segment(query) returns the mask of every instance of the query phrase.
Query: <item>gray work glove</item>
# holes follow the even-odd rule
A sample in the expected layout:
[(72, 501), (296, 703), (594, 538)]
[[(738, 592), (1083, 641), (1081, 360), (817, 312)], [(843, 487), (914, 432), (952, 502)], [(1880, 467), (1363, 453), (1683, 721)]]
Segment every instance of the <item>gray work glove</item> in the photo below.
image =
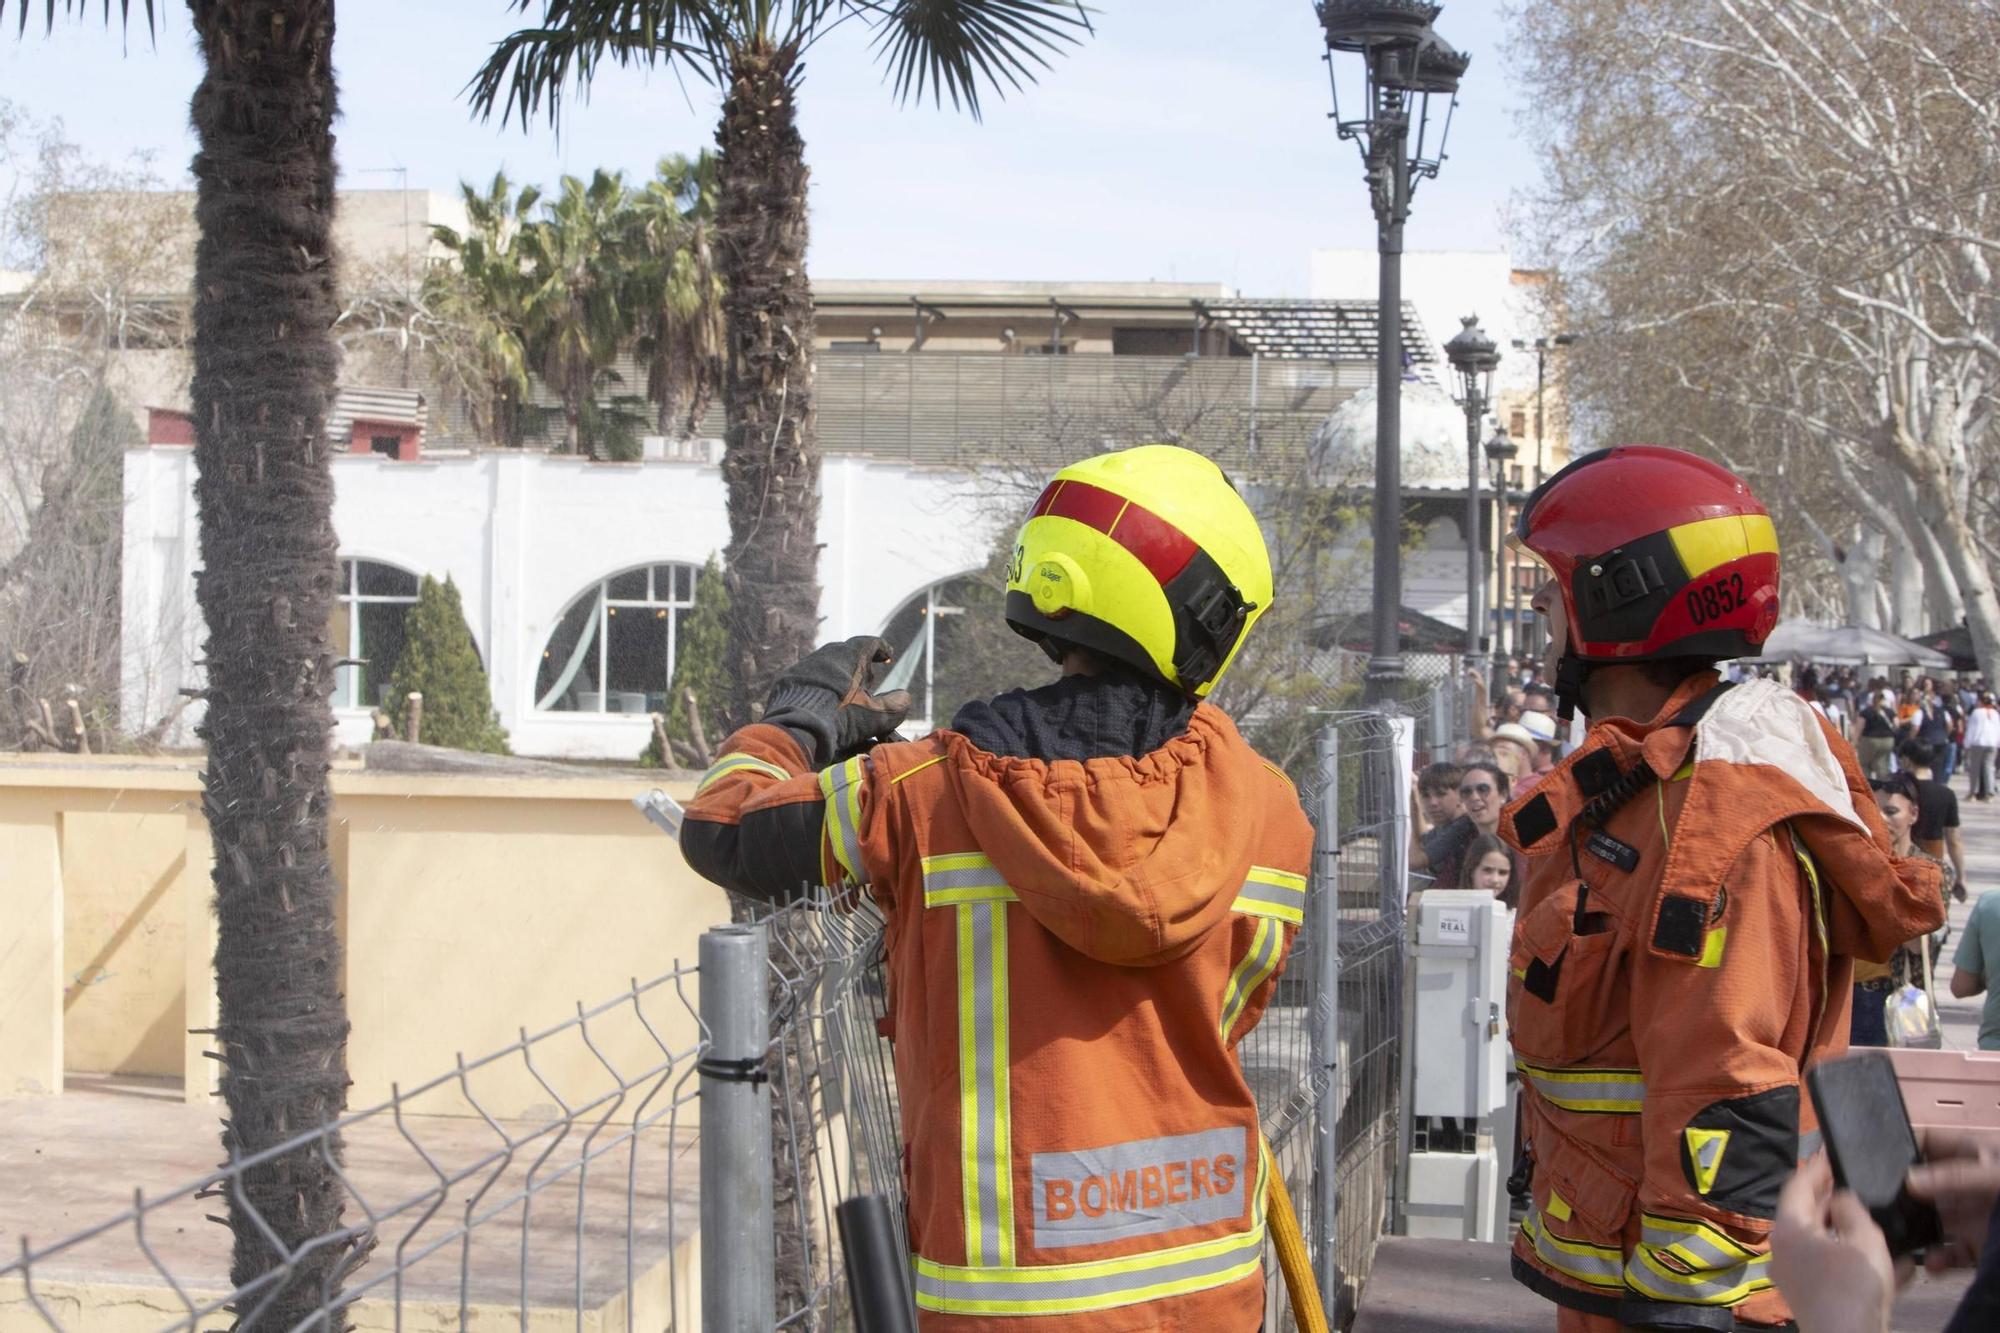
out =
[(907, 716), (912, 702), (909, 692), (898, 690), (877, 696), (870, 692), (894, 654), (888, 642), (875, 636), (857, 636), (845, 641), (824, 645), (778, 676), (767, 699), (762, 721), (783, 727), (796, 738), (816, 770), (865, 750), (874, 741), (892, 734)]

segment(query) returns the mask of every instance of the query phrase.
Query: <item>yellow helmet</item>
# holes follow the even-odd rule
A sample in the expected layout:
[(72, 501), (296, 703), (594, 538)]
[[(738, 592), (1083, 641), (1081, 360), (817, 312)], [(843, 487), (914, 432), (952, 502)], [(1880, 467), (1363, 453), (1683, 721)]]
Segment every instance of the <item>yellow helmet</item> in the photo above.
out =
[(1257, 519), (1214, 462), (1197, 453), (1170, 445), (1148, 445), (1095, 456), (1061, 469), (1044, 490), (1020, 532), (1008, 570), (1006, 618), (1016, 631), (1047, 646), (1054, 639), (1110, 656), (1200, 698), (1208, 693), (1226, 670), (1256, 619), (1269, 607), (1273, 593), (1269, 555)]

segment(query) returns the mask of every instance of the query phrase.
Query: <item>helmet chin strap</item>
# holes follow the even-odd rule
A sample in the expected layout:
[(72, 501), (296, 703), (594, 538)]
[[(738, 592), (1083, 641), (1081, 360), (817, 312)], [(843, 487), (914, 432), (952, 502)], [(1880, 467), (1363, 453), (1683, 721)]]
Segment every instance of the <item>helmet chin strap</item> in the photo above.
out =
[(1582, 702), (1583, 689), (1593, 664), (1565, 652), (1558, 660), (1553, 684), (1556, 692), (1558, 719), (1566, 723), (1571, 721)]

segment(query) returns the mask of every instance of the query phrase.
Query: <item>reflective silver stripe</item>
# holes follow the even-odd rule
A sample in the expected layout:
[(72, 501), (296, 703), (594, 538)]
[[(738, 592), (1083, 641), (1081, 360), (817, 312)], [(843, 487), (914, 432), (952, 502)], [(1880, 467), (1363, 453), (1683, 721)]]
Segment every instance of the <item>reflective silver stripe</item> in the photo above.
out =
[(696, 794), (705, 790), (714, 782), (731, 773), (744, 770), (756, 771), (781, 780), (789, 779), (792, 775), (779, 765), (739, 752), (726, 754), (717, 759), (697, 782)]
[(1307, 886), (1304, 876), (1253, 865), (1234, 902), (1235, 910), (1258, 915), (1267, 915), (1294, 925), (1302, 924)]
[(961, 1122), (961, 1173), (968, 1257), (973, 1265), (1012, 1265), (1015, 1251), (1012, 1197), (1009, 1086), (1008, 996), (1006, 990), (1007, 906), (1000, 902), (977, 902), (957, 906)]
[(836, 858), (854, 882), (858, 883), (864, 880), (859, 843), (859, 796), (866, 770), (866, 756), (858, 756), (841, 764), (821, 770), (820, 785), (826, 808), (825, 821), (826, 835), (835, 852)]
[(1261, 1223), (1244, 1232), (1217, 1240), (1121, 1259), (1082, 1264), (1024, 1268), (948, 1267), (919, 1258), (916, 1263), (916, 1297), (919, 1308), (944, 1313), (1003, 1315), (1063, 1314), (1115, 1308), (1224, 1285), (1260, 1271), (1265, 1232)]
[(971, 852), (922, 857), (922, 873), (925, 907), (936, 907), (986, 901), (1014, 901), (1018, 898), (991, 861), (981, 853)]
[(1248, 1182), (1249, 1131), (1238, 1126), (1137, 1140), (1069, 1151), (1033, 1153), (1031, 1163), (1033, 1236), (1036, 1249), (1045, 1250), (1134, 1239), (1244, 1217)]
[(1646, 1089), (1643, 1078), (1637, 1070), (1580, 1068), (1552, 1069), (1532, 1066), (1517, 1059), (1517, 1068), (1545, 1101), (1560, 1109), (1585, 1113), (1636, 1114), (1642, 1112)]
[(1756, 1253), (1704, 1224), (1642, 1214), (1642, 1243), (1625, 1267), (1626, 1284), (1657, 1299), (1699, 1304), (1731, 1304), (1772, 1285), (1768, 1273), (1769, 1255)]
[(1233, 971), (1225, 988), (1219, 1032), (1225, 1040), (1258, 988), (1276, 967), (1283, 938), (1282, 930), (1274, 920), (1267, 918), (1258, 921), (1249, 951)]
[(1625, 1281), (1625, 1265), (1623, 1253), (1619, 1248), (1569, 1240), (1552, 1234), (1540, 1214), (1531, 1204), (1522, 1225), (1523, 1233), (1530, 1237), (1536, 1254), (1546, 1264), (1557, 1271), (1590, 1285), (1623, 1288)]
[(1822, 1136), (1820, 1130), (1805, 1131), (1800, 1135), (1797, 1156), (1797, 1160), (1802, 1163), (1808, 1160), (1820, 1151), (1822, 1144)]

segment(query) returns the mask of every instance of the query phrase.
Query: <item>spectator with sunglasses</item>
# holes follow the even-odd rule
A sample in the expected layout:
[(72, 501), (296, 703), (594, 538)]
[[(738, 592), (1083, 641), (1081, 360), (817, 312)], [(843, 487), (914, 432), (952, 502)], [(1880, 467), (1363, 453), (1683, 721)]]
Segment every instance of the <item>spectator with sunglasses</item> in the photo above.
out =
[[(1465, 765), (1459, 778), (1458, 797), (1463, 813), (1454, 819), (1417, 837), (1412, 852), (1412, 867), (1430, 873), (1437, 885), (1456, 887), (1462, 878), (1466, 853), (1478, 835), (1496, 835), (1502, 810), (1509, 800), (1511, 785), (1507, 773), (1495, 762), (1480, 760)], [(1516, 852), (1515, 881), (1522, 879), (1524, 868)]]

